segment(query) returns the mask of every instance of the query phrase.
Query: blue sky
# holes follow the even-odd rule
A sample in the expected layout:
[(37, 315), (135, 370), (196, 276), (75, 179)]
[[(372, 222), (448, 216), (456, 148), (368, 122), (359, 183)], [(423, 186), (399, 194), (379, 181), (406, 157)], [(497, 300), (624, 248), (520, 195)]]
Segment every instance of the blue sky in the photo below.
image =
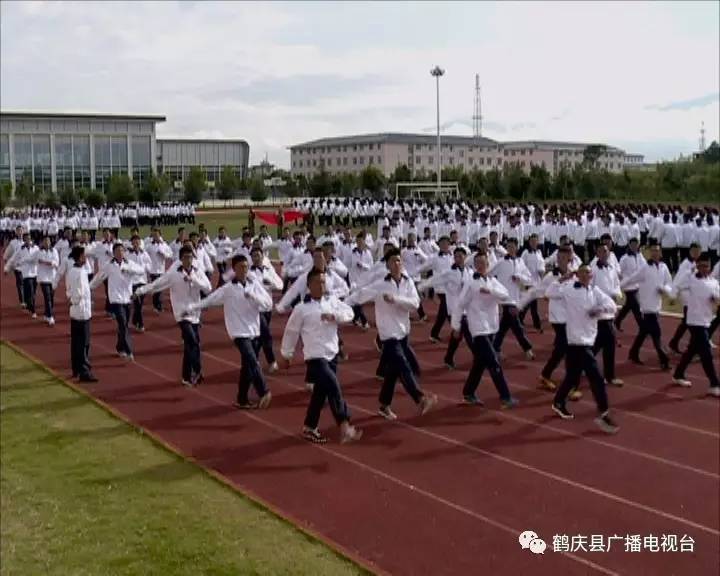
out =
[(671, 158), (697, 150), (700, 122), (705, 121), (708, 141), (718, 139), (720, 78), (720, 2), (409, 3), (243, 2), (75, 3), (3, 2), (0, 6), (0, 100), (4, 109), (163, 113), (169, 118), (158, 131), (165, 136), (245, 138), (250, 144), (253, 163), (268, 155), (271, 161), (288, 166), (290, 144), (331, 135), (386, 131), (431, 132), (435, 122), (435, 90), (429, 69), (437, 63), (447, 70), (441, 82), (441, 119), (446, 133), (470, 134), (475, 74), (480, 74), (483, 95), (484, 135), (501, 140), (546, 139), (608, 142), (645, 155), (651, 160)]

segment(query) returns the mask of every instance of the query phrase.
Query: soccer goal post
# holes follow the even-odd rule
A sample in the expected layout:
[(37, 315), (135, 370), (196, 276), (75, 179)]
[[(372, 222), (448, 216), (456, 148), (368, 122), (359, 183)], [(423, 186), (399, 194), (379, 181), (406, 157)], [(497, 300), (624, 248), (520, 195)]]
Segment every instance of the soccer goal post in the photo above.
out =
[(441, 199), (452, 198), (454, 199), (459, 197), (459, 188), (457, 182), (446, 181), (448, 182), (441, 182), (439, 189), (436, 182), (399, 182), (395, 183), (395, 199)]

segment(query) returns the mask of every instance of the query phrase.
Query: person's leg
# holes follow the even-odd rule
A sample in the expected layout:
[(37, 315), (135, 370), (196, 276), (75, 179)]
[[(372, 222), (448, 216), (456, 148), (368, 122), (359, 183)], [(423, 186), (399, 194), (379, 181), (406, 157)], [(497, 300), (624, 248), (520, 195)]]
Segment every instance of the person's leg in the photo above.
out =
[(72, 376), (77, 378), (80, 374), (81, 347), (83, 344), (81, 336), (81, 329), (80, 322), (71, 318), (70, 323), (70, 350), (71, 362)]
[(394, 338), (383, 341), (383, 354), (382, 352), (384, 379), (379, 395), (379, 402), (382, 408), (389, 407), (392, 403), (396, 381), (400, 374), (400, 362), (399, 358), (400, 354), (400, 342)]
[(553, 324), (552, 326), (555, 332), (555, 336), (552, 353), (542, 370), (541, 375), (545, 379), (550, 380), (554, 371), (560, 363), (565, 357), (567, 350), (566, 324)]
[(478, 349), (483, 365), (487, 368), (501, 400), (508, 401), (512, 398), (501, 366), (498, 360), (497, 353), (489, 336), (483, 336), (478, 338)]
[(661, 367), (666, 370), (669, 366), (669, 358), (662, 346), (661, 335), (661, 328), (658, 314), (646, 314), (644, 318), (644, 323), (647, 322), (646, 326), (646, 331), (650, 336), (659, 359)]
[[(253, 341), (250, 339), (242, 339), (244, 342), (240, 348), (242, 359), (242, 363), (243, 367), (247, 366), (247, 372), (249, 381), (253, 386), (260, 399), (268, 393), (268, 388), (258, 360), (258, 357), (254, 350)], [(245, 393), (247, 398), (247, 389)]]
[(52, 284), (44, 282), (40, 284), (40, 285), (44, 303), (44, 318), (47, 320), (53, 317), (52, 303)]
[(466, 379), (463, 391), (463, 397), (474, 397), (476, 391), (481, 379), (485, 367), (484, 360), (483, 347), (484, 343), (480, 340), (487, 340), (487, 336), (477, 336), (473, 338), (472, 354), (473, 352), (473, 363)]
[(682, 319), (669, 343), (670, 349), (676, 352), (679, 352), (679, 344), (687, 329), (687, 306), (683, 306), (683, 315)]
[(528, 352), (532, 349), (532, 345), (527, 337), (524, 329), (517, 315), (517, 307), (508, 307), (508, 323), (510, 329), (524, 352)]
[(35, 313), (34, 300), (31, 295), (32, 289), (31, 278), (23, 278), (22, 282), (23, 292), (23, 299), (25, 303), (26, 309), (33, 314)]
[(438, 294), (440, 302), (436, 319), (431, 329), (431, 338), (438, 339), (439, 341), (441, 331), (445, 323), (448, 318), (448, 314), (446, 298), (446, 294)]
[(687, 348), (682, 354), (680, 360), (676, 366), (672, 376), (676, 380), (685, 380), (685, 372), (696, 353), (700, 353), (697, 348), (698, 344), (695, 337), (694, 339), (691, 332), (691, 338)]
[(529, 307), (533, 323), (533, 327), (540, 332), (542, 329), (542, 324), (538, 309), (538, 300), (534, 300), (530, 303)]
[(413, 374), (417, 377), (420, 377), (421, 371), (419, 363), (415, 353), (409, 342), (409, 338), (405, 337), (401, 342), (401, 347), (410, 368)]
[(119, 317), (117, 318), (118, 334), (118, 345), (121, 351), (128, 355), (133, 355), (132, 341), (129, 329), (130, 308), (130, 304), (118, 304), (117, 307)]
[(711, 340), (715, 332), (720, 324), (720, 307), (719, 307), (713, 320), (712, 321), (708, 331), (708, 335)]
[(349, 422), (351, 416), (350, 411), (344, 399), (340, 384), (337, 378), (337, 366), (336, 359), (328, 362), (324, 362), (319, 366), (319, 370), (324, 373), (323, 378), (325, 382), (325, 389), (329, 407), (338, 426), (344, 422)]
[(273, 340), (270, 328), (270, 324), (272, 317), (272, 312), (269, 311), (260, 313), (261, 332), (260, 337), (260, 341), (266, 360), (269, 365), (273, 365), (276, 361), (276, 359), (273, 348)]
[(313, 379), (314, 383), (304, 422), (304, 426), (313, 430), (318, 427), (320, 417), (327, 395), (327, 374), (321, 365), (326, 361), (317, 359), (307, 361), (307, 370), (309, 377)]
[[(138, 329), (142, 329), (144, 325), (142, 314), (142, 307), (144, 300), (144, 296), (138, 296), (133, 299), (132, 306), (132, 325)], [(140, 285), (133, 285), (133, 294)]]
[(615, 378), (615, 359), (616, 339), (612, 320), (600, 320), (598, 323), (598, 332), (595, 345), (592, 350), (593, 355), (597, 354), (598, 350), (602, 350), (603, 362), (603, 374), (607, 382), (612, 382)]
[(407, 337), (398, 342), (397, 357), (400, 379), (406, 391), (416, 404), (419, 403), (423, 396), (416, 379), (415, 374), (412, 368), (410, 360), (406, 357), (406, 350), (408, 350)]
[(600, 372), (594, 355), (589, 347), (582, 347), (581, 355), (582, 361), (582, 368), (589, 380), (591, 391), (595, 400), (599, 414), (605, 414), (609, 409), (604, 377)]
[(191, 324), (191, 328), (193, 337), (192, 344), (192, 349), (191, 366), (196, 380), (202, 377), (202, 358), (200, 346), (200, 323)]
[(80, 355), (79, 362), (79, 378), (91, 377), (91, 364), (89, 358), (90, 349), (91, 329), (90, 320), (86, 320), (81, 322), (80, 331), (82, 344), (79, 348)]
[(24, 290), (22, 273), (18, 270), (14, 270), (15, 284), (19, 302), (24, 308), (25, 306)]
[(703, 369), (709, 381), (710, 388), (716, 388), (720, 386), (720, 382), (716, 372), (712, 356), (712, 351), (707, 329), (703, 327), (698, 327), (690, 326), (691, 335), (695, 340), (695, 347), (700, 357)]
[(448, 340), (448, 344), (446, 352), (444, 358), (444, 363), (450, 367), (454, 367), (454, 357), (459, 345), (462, 338), (462, 334), (458, 334), (456, 335), (451, 335)]
[(555, 405), (561, 406), (565, 406), (567, 398), (571, 390), (577, 388), (582, 371), (582, 366), (584, 354), (582, 346), (568, 345), (566, 355), (566, 372), (563, 381), (557, 390), (553, 401)]
[(644, 314), (640, 326), (639, 330), (629, 350), (628, 357), (631, 361), (638, 363), (640, 362), (639, 352), (647, 336), (652, 335), (651, 328), (653, 321), (650, 317), (656, 315), (648, 314)]
[(494, 346), (497, 352), (501, 352), (503, 342), (506, 334), (510, 327), (511, 320), (509, 311), (509, 307), (503, 305), (501, 311), (501, 316), (499, 328), (498, 332), (495, 335), (494, 342)]

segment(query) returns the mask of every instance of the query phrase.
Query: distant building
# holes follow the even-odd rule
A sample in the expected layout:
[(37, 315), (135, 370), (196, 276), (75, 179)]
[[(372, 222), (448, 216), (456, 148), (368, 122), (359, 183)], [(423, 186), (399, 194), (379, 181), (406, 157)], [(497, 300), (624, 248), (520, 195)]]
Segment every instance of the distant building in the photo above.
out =
[(259, 164), (254, 165), (249, 167), (249, 171), (250, 177), (270, 178), (272, 173), (277, 170), (276, 166), (265, 159)]
[(231, 166), (239, 177), (246, 177), (249, 158), (249, 145), (243, 140), (156, 139), (156, 125), (167, 120), (163, 115), (128, 115), (114, 114), (1, 111), (0, 116), (0, 184), (10, 182), (14, 188), (23, 179), (30, 181), (37, 189), (56, 192), (68, 188), (105, 189), (111, 174), (128, 174), (137, 187), (142, 187), (152, 173), (169, 173), (174, 182), (182, 182), (193, 166), (200, 166), (206, 172), (209, 186), (213, 187), (225, 166)]
[[(414, 176), (435, 172), (437, 163), (436, 136), (398, 133), (381, 133), (320, 139), (291, 146), (291, 171), (293, 175), (302, 175), (310, 177), (322, 168), (331, 173), (359, 173), (366, 167), (372, 165), (380, 169), (386, 177), (391, 175), (398, 166), (406, 165)], [(563, 167), (569, 168), (583, 161), (585, 150), (590, 144), (579, 143), (540, 141), (499, 142), (491, 139), (460, 136), (442, 136), (441, 141), (441, 164), (443, 168), (460, 166), (466, 171), (500, 169), (508, 165), (516, 164), (528, 172), (533, 165), (543, 166), (554, 175)], [(624, 165), (625, 151), (606, 145), (604, 151), (597, 160), (596, 165), (612, 172), (621, 172)]]
[(624, 168), (630, 168), (639, 167), (644, 165), (644, 155), (640, 154), (633, 154), (627, 153), (624, 158)]

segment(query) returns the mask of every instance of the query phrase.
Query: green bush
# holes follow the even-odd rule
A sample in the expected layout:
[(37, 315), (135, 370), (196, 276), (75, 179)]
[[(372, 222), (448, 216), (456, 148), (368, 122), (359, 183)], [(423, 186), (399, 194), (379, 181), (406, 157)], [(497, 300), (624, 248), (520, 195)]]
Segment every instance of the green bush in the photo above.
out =
[(109, 205), (122, 204), (128, 204), (137, 200), (137, 196), (132, 179), (126, 174), (112, 174), (107, 185), (107, 202)]
[(86, 205), (93, 208), (97, 208), (101, 207), (105, 204), (106, 200), (105, 196), (102, 191), (98, 190), (90, 190), (85, 197), (84, 202), (85, 200)]
[(252, 201), (256, 202), (260, 202), (265, 201), (268, 197), (268, 193), (261, 178), (255, 178), (250, 181), (250, 197)]

